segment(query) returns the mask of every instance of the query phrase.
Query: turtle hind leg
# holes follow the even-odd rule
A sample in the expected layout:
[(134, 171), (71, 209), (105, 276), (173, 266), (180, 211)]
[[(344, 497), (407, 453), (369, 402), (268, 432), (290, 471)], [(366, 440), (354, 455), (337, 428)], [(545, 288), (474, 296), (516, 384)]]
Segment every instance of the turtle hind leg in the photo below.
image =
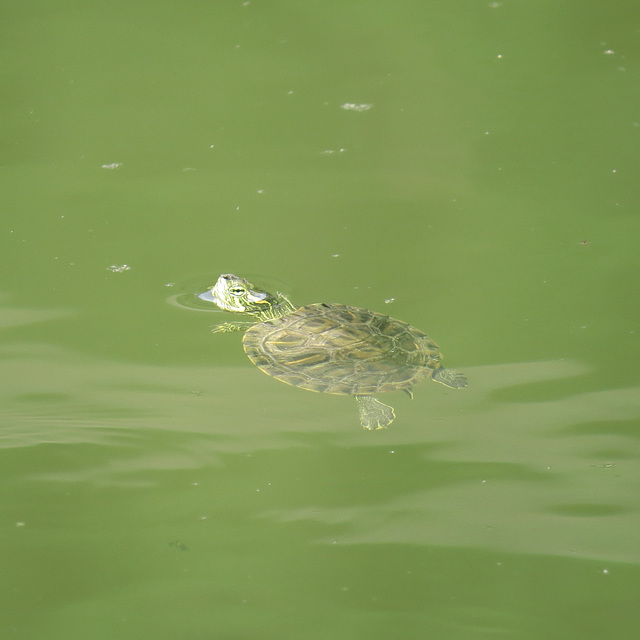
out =
[(466, 388), (468, 383), (466, 376), (456, 371), (442, 368), (436, 371), (433, 376), (433, 380), (451, 388)]
[(379, 401), (372, 396), (355, 396), (358, 406), (361, 423), (364, 429), (371, 430), (377, 430), (386, 428), (391, 424), (395, 417), (395, 413), (393, 408)]

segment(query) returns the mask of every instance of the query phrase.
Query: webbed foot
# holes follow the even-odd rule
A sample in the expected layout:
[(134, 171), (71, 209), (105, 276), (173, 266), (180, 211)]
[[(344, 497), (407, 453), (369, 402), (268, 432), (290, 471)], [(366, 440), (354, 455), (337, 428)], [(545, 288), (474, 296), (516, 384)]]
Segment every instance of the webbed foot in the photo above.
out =
[(468, 384), (467, 378), (462, 373), (452, 370), (441, 368), (436, 371), (433, 376), (433, 380), (451, 388), (465, 388)]
[(220, 324), (214, 325), (210, 328), (212, 333), (224, 333), (231, 332), (244, 331), (256, 323), (251, 322), (247, 322), (231, 323), (226, 322)]
[(379, 401), (372, 396), (355, 396), (358, 406), (361, 424), (364, 429), (371, 430), (378, 430), (386, 428), (392, 423), (395, 417), (395, 413), (393, 408)]

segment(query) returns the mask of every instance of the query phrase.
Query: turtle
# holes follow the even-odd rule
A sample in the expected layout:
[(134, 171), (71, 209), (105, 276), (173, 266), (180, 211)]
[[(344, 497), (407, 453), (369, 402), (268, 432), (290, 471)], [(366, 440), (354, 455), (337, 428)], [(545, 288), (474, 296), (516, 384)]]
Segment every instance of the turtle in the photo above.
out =
[(439, 347), (430, 337), (408, 324), (375, 311), (334, 303), (318, 303), (297, 307), (282, 292), (273, 294), (256, 287), (247, 280), (232, 274), (222, 274), (212, 288), (199, 295), (201, 299), (213, 302), (222, 310), (239, 314), (247, 320), (214, 325), (212, 332), (244, 331), (243, 344), (246, 355), (264, 373), (282, 382), (314, 392), (354, 396), (358, 406), (361, 426), (369, 431), (387, 428), (395, 418), (394, 408), (377, 400), (375, 394), (403, 390), (411, 397), (413, 385), (427, 378), (458, 390), (467, 386), (467, 378), (461, 373), (442, 367)]

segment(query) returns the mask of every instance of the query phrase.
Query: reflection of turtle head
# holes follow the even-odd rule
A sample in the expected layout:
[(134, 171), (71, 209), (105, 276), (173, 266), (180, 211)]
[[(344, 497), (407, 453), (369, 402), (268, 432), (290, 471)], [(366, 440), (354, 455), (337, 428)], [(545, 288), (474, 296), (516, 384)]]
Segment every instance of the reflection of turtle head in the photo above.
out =
[(286, 297), (278, 293), (274, 295), (256, 288), (248, 281), (232, 274), (222, 274), (212, 289), (201, 296), (205, 299), (213, 302), (224, 311), (248, 314), (254, 316), (259, 320), (264, 320), (277, 317), (281, 317), (294, 310), (293, 306)]

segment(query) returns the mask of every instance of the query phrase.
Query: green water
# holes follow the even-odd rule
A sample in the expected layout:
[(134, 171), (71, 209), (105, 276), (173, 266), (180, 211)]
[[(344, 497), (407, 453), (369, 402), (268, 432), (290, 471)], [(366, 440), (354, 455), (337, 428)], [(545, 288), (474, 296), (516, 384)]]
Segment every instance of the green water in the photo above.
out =
[[(0, 634), (22, 640), (244, 638), (305, 640), (638, 638), (640, 580), (638, 330), (640, 82), (640, 11), (635, 1), (462, 2), (263, 1), (55, 3), (5, 2), (1, 30), (4, 99), (0, 105), (1, 156), (0, 429)], [(386, 432), (363, 432), (352, 398), (307, 393), (265, 377), (243, 356), (238, 334), (212, 335), (208, 328), (224, 316), (186, 302), (223, 272), (234, 272), (285, 292), (297, 303), (340, 302), (391, 314), (429, 333), (442, 347), (446, 364), (467, 374), (471, 386), (462, 392), (427, 383), (416, 388), (413, 401), (401, 393), (385, 396), (399, 416)]]

